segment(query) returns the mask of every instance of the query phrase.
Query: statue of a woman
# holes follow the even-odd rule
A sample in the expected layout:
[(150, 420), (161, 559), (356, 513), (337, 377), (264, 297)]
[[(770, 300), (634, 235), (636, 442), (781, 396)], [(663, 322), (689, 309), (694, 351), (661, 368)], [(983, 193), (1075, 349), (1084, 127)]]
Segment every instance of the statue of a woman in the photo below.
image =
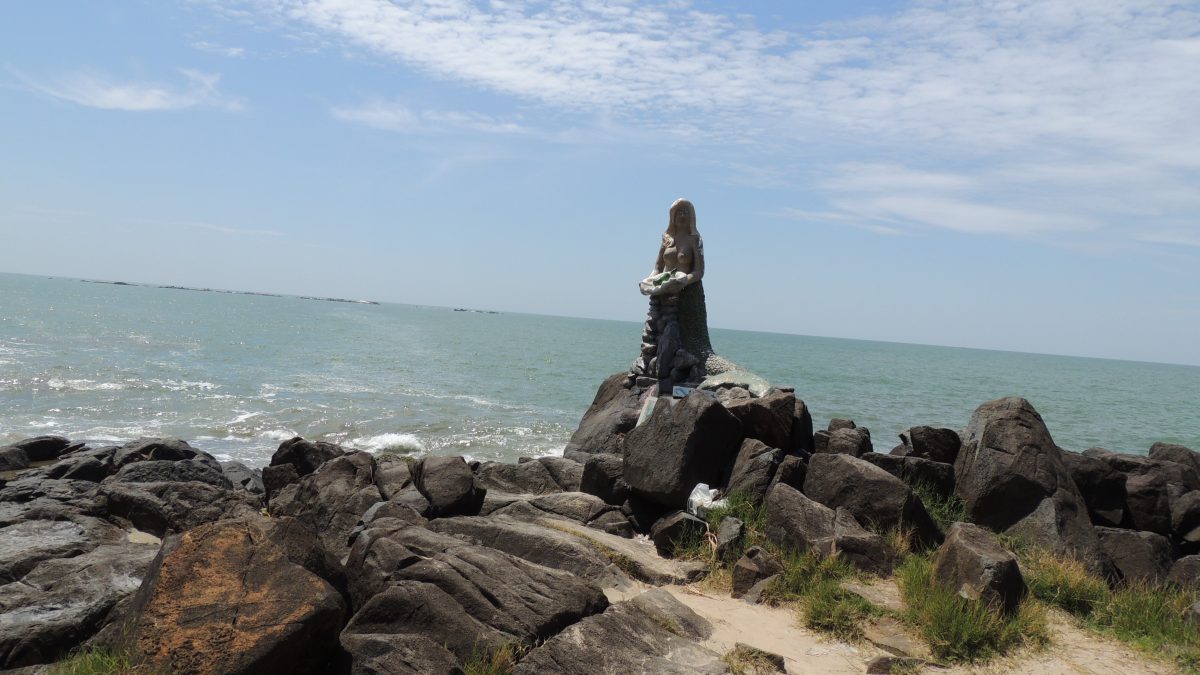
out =
[(662, 237), (662, 243), (652, 273), (638, 285), (641, 291), (646, 296), (671, 295), (678, 294), (686, 287), (701, 280), (704, 272), (704, 259), (703, 242), (696, 229), (696, 220), (694, 207), (690, 201), (680, 198), (670, 206), (668, 226)]

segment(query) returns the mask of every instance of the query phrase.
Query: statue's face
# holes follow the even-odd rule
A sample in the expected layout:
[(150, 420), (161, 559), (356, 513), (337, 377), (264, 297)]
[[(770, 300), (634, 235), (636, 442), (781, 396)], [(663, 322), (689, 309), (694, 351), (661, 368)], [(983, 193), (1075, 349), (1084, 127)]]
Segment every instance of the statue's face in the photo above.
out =
[(685, 227), (689, 225), (690, 221), (690, 210), (686, 207), (681, 207), (676, 210), (674, 218), (674, 224), (678, 227), (683, 226)]

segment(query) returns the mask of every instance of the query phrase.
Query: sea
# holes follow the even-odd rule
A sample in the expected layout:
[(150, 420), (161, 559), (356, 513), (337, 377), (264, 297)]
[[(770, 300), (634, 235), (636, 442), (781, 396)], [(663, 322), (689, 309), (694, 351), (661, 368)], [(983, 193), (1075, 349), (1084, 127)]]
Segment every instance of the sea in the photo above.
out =
[[(179, 437), (219, 458), (263, 467), (280, 442), (296, 435), (368, 451), (465, 456), (484, 461), (559, 454), (604, 377), (627, 369), (639, 350), (642, 316), (613, 321), (395, 304), (374, 304), (0, 274), (0, 446), (29, 436), (55, 434), (101, 446), (143, 437)], [(777, 384), (795, 387), (821, 429), (832, 418), (847, 418), (870, 429), (876, 451), (890, 451), (902, 430), (919, 424), (962, 429), (979, 403), (1003, 396), (1024, 396), (1041, 412), (1057, 444), (1072, 451), (1096, 446), (1143, 455), (1157, 441), (1179, 443), (1200, 450), (1200, 367), (716, 329), (711, 334), (716, 351)]]

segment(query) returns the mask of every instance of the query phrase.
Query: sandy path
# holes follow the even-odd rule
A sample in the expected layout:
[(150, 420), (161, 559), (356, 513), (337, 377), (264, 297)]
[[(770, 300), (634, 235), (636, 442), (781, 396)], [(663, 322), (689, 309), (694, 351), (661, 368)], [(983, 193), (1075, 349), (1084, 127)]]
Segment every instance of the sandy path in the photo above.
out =
[(714, 651), (724, 654), (733, 649), (736, 643), (741, 642), (783, 656), (786, 660), (787, 673), (813, 675), (849, 673), (862, 674), (869, 660), (883, 653), (869, 645), (851, 645), (828, 639), (801, 627), (794, 610), (751, 604), (722, 595), (717, 595), (693, 586), (670, 586), (665, 588), (694, 611), (712, 623), (714, 634), (703, 644)]

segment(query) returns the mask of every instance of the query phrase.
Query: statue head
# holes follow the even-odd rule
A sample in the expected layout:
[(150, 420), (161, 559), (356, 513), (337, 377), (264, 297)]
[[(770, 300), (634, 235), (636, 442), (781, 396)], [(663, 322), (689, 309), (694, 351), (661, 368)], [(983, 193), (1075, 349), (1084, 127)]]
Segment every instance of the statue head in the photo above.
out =
[(686, 199), (680, 198), (673, 203), (669, 210), (669, 221), (666, 232), (676, 235), (680, 234), (682, 225), (682, 233), (697, 235), (695, 210), (693, 204)]

